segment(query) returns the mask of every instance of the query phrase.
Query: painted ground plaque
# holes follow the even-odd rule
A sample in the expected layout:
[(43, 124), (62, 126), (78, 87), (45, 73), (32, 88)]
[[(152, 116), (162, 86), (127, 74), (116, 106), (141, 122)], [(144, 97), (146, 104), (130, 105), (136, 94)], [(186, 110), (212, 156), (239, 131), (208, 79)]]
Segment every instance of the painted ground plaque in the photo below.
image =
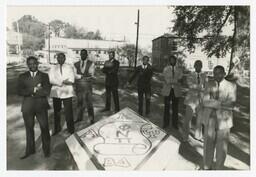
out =
[(94, 124), (82, 130), (77, 132), (68, 138), (66, 142), (77, 164), (79, 169), (86, 169), (111, 170), (136, 170), (142, 168), (143, 166), (166, 140), (168, 137), (165, 131), (161, 129), (149, 121), (144, 119), (129, 108), (126, 108), (111, 116), (101, 120)]

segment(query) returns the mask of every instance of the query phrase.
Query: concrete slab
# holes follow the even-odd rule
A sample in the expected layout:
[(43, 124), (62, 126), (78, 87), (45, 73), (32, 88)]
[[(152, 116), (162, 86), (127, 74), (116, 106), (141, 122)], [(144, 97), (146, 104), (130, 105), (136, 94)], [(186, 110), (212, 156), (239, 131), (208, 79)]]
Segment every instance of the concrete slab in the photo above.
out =
[(123, 110), (109, 117), (105, 118), (90, 126), (77, 132), (65, 140), (71, 153), (77, 165), (79, 170), (164, 170), (173, 156), (173, 153), (178, 154), (179, 144), (178, 140), (171, 136), (168, 136), (166, 132), (148, 120), (145, 119), (129, 108), (124, 108)]

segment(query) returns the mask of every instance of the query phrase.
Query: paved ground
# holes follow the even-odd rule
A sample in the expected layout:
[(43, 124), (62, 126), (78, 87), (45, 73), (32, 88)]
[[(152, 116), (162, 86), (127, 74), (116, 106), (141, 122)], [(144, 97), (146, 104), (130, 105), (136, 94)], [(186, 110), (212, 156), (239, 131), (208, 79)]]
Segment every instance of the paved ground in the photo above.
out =
[[(18, 74), (27, 70), (24, 64), (7, 65), (7, 170), (68, 170), (77, 169), (77, 168), (72, 158), (64, 141), (69, 135), (66, 130), (64, 121), (62, 120), (63, 130), (59, 135), (51, 137), (52, 154), (50, 158), (44, 159), (41, 147), (41, 141), (39, 127), (37, 123), (35, 127), (36, 141), (36, 154), (24, 160), (20, 160), (19, 157), (24, 154), (25, 146), (25, 128), (20, 110), (21, 98), (17, 96), (16, 90), (17, 84), (16, 86)], [(234, 113), (234, 127), (232, 130), (227, 159), (225, 165), (227, 170), (242, 169), (250, 169), (250, 94), (248, 83), (242, 82), (238, 87), (237, 95), (238, 97), (238, 101)], [(202, 148), (203, 144), (191, 138), (190, 139), (189, 143), (181, 143), (177, 157), (175, 157), (176, 161), (171, 161), (165, 170), (170, 170), (174, 169), (179, 170), (193, 170), (202, 165)], [(164, 107), (162, 97), (159, 93), (161, 88), (161, 75), (157, 74), (153, 77), (152, 92), (152, 111), (148, 119), (157, 125), (162, 126), (163, 109)], [(121, 108), (128, 106), (136, 111), (137, 109), (137, 95), (135, 87), (127, 88), (123, 87), (130, 73), (130, 72), (121, 68), (120, 77), (120, 89), (119, 91)], [(96, 72), (97, 80), (94, 85), (94, 100), (96, 120), (112, 114), (111, 112), (102, 114), (98, 111), (104, 107), (104, 77), (100, 72)], [(50, 109), (49, 116), (50, 131), (52, 132), (53, 124), (53, 109)], [(180, 133), (171, 129), (167, 129), (168, 133), (180, 140)], [(180, 124), (182, 124), (184, 113), (184, 107), (181, 100), (180, 109)], [(76, 125), (76, 130), (78, 130), (88, 126), (84, 120), (82, 122)], [(41, 66), (42, 70), (47, 71), (48, 66)], [(74, 107), (76, 114), (76, 100), (73, 101)], [(53, 103), (49, 100), (51, 105)], [(185, 93), (186, 89), (183, 90)]]

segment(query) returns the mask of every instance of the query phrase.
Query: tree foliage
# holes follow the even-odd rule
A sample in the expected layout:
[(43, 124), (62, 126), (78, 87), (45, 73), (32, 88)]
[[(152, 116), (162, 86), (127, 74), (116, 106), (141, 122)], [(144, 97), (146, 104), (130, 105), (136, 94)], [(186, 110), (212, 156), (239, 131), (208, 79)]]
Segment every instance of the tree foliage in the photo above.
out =
[[(129, 62), (129, 67), (132, 67), (134, 65), (135, 61), (135, 52), (136, 46), (133, 44), (127, 44), (123, 46), (119, 48), (118, 47), (117, 53), (118, 51), (119, 55), (127, 58)], [(142, 50), (140, 49), (138, 49), (138, 58), (142, 57)]]
[[(180, 37), (184, 37), (186, 46), (189, 52), (193, 52), (195, 49), (195, 45), (198, 44), (202, 46), (202, 50), (210, 57), (214, 55), (218, 58), (223, 57), (229, 52), (231, 52), (230, 61), (231, 64), (235, 54), (237, 56), (242, 60), (249, 60), (249, 45), (250, 33), (249, 28), (250, 10), (249, 6), (174, 6), (174, 13), (176, 16), (174, 23), (173, 31)], [(229, 34), (225, 34), (224, 31), (229, 28), (233, 29)]]
[(64, 37), (68, 38), (81, 39), (85, 39), (98, 40), (102, 40), (101, 34), (99, 30), (95, 31), (97, 32), (90, 31), (86, 32), (86, 31), (83, 27), (79, 27), (72, 25), (68, 23), (65, 26), (64, 31), (65, 35)]
[(17, 27), (19, 27), (19, 32), (23, 34), (22, 37), (23, 43), (21, 47), (21, 48), (23, 51), (28, 49), (33, 51), (42, 49), (44, 46), (44, 42), (45, 34), (47, 30), (47, 28), (44, 23), (41, 22), (34, 17), (30, 15), (24, 15), (24, 16), (20, 18), (17, 22), (13, 22), (13, 24), (12, 24), (15, 31), (18, 31)]
[[(54, 33), (55, 37), (63, 37), (77, 39), (91, 39), (100, 40), (102, 39), (100, 31), (98, 30), (95, 32), (91, 31), (87, 32), (83, 27), (78, 27), (62, 21), (57, 19), (56, 19), (52, 21), (48, 24), (43, 24), (45, 23), (41, 22), (33, 16), (31, 15), (24, 15), (24, 16), (20, 18), (17, 22), (13, 22), (13, 27), (15, 31), (18, 31), (17, 27), (19, 27), (19, 32), (23, 34), (23, 45), (20, 47), (24, 50), (26, 49), (35, 50), (41, 50), (44, 46), (44, 38), (48, 38), (49, 32), (49, 25), (52, 32)], [(64, 32), (63, 36), (61, 36), (61, 32)]]
[(54, 33), (56, 37), (61, 37), (60, 34), (63, 29), (64, 31), (65, 26), (65, 22), (64, 22), (60, 20), (54, 19), (56, 20), (51, 21), (49, 24), (51, 28), (52, 28)]
[[(13, 22), (13, 26), (15, 31), (17, 31), (17, 26), (19, 27), (19, 31), (20, 33), (24, 33), (40, 38), (44, 38), (47, 28), (44, 23), (41, 22), (34, 17), (30, 15), (24, 15), (24, 16), (20, 18), (17, 22)], [(18, 22), (18, 26), (17, 24)]]

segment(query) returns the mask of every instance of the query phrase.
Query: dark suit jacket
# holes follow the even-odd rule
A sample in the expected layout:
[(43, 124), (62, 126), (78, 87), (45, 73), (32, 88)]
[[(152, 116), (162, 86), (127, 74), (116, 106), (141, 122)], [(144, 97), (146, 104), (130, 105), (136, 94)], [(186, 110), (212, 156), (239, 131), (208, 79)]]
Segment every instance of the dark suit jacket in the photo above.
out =
[(143, 90), (141, 89), (145, 90), (143, 89), (150, 90), (151, 88), (151, 80), (153, 75), (153, 71), (151, 66), (152, 65), (148, 64), (146, 69), (143, 69), (143, 67), (141, 65), (137, 67), (136, 68), (132, 76), (129, 81), (131, 83), (134, 79), (137, 75), (138, 76), (137, 83), (138, 90)]
[(105, 84), (106, 86), (110, 86), (116, 88), (114, 87), (118, 87), (118, 75), (119, 65), (120, 65), (119, 61), (118, 61), (114, 59), (112, 62), (112, 66), (110, 67), (105, 67), (106, 62), (108, 62), (110, 61), (106, 61), (102, 70), (104, 72), (106, 76), (105, 80)]
[(74, 65), (77, 71), (77, 74), (80, 74), (86, 76), (84, 77), (88, 76), (88, 71), (91, 65), (92, 65), (92, 61), (88, 60), (87, 59), (87, 64), (85, 70), (85, 71), (83, 74), (80, 68), (81, 61), (76, 62)]
[[(49, 80), (48, 74), (38, 71), (35, 77), (33, 79), (31, 76), (29, 71), (28, 71), (20, 75), (19, 74), (18, 83), (18, 94), (23, 97), (23, 99), (21, 111), (30, 113), (31, 112), (38, 112), (43, 111), (50, 108), (47, 100), (47, 96), (49, 95), (51, 87)], [(40, 83), (42, 88), (35, 93), (33, 93), (34, 87), (36, 87)]]
[(93, 63), (91, 62), (93, 61), (87, 60), (87, 62), (84, 73), (83, 74), (80, 67), (81, 61), (76, 62), (74, 65), (76, 69), (77, 74), (79, 74), (83, 76), (81, 79), (76, 79), (75, 83), (76, 91), (77, 92), (90, 92), (91, 94), (92, 90), (92, 79), (85, 78), (89, 76), (89, 73), (88, 72)]

